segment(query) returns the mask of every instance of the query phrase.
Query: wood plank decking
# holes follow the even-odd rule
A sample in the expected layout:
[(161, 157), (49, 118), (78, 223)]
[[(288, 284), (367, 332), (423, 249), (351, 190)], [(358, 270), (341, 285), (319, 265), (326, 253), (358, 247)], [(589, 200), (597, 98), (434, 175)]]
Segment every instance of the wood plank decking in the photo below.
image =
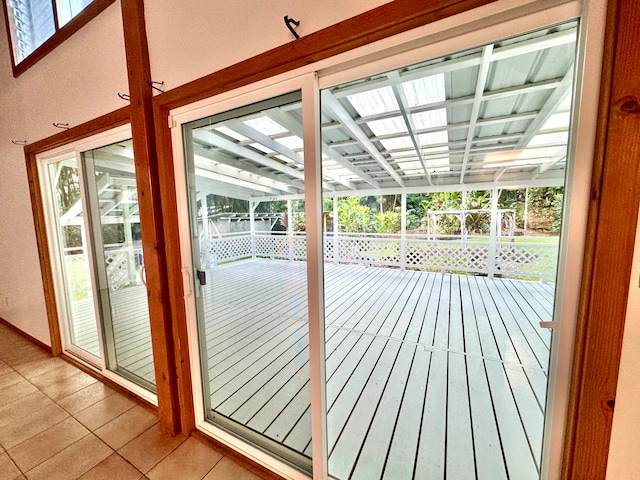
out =
[[(538, 322), (552, 320), (553, 285), (514, 280), (343, 265), (325, 264), (325, 297), (329, 460), (330, 474), (341, 479), (534, 479), (538, 479), (551, 332), (539, 328)], [(306, 270), (303, 262), (258, 260), (233, 263), (208, 271), (208, 284), (203, 290), (211, 408), (216, 412), (302, 455), (311, 456), (308, 348), (306, 306)], [(138, 313), (122, 311), (116, 324), (119, 358), (126, 367), (149, 379), (153, 372), (148, 322)], [(139, 305), (145, 289), (131, 286), (118, 292), (118, 306)]]
[[(538, 322), (551, 319), (554, 286), (514, 280), (325, 264), (325, 280), (328, 429), (331, 474), (337, 478), (372, 479), (446, 478), (461, 479), (538, 479), (549, 353), (550, 333), (539, 328)], [(210, 271), (209, 285), (204, 291), (211, 406), (217, 412), (304, 455), (311, 455), (306, 310), (306, 274), (303, 262), (258, 261), (230, 264)]]

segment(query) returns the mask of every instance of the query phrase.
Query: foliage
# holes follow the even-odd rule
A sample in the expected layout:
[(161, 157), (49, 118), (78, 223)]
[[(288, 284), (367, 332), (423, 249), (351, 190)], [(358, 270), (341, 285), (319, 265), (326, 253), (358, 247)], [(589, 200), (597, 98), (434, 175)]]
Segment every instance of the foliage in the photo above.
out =
[(373, 216), (373, 227), (377, 233), (398, 233), (401, 229), (401, 215), (400, 208), (397, 208), (393, 211), (387, 211), (383, 213), (378, 213)]
[(295, 215), (293, 219), (293, 231), (296, 232), (302, 232), (306, 231), (306, 227), (305, 216), (303, 215)]
[(371, 213), (369, 207), (360, 203), (361, 197), (351, 196), (353, 197), (340, 198), (338, 201), (338, 223), (340, 231), (345, 232), (369, 232), (369, 228), (371, 221)]

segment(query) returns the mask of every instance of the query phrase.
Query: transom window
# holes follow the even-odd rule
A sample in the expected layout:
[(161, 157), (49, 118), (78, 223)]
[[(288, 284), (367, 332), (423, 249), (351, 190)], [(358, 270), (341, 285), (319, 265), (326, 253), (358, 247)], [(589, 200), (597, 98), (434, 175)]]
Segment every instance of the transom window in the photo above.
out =
[(115, 0), (3, 0), (12, 49), (14, 76), (17, 76), (46, 55), (67, 38), (112, 3)]

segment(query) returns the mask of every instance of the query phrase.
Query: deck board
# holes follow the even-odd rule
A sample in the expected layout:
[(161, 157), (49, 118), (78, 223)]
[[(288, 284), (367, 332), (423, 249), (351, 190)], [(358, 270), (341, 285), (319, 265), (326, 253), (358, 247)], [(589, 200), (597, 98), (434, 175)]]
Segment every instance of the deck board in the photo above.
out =
[[(325, 300), (328, 451), (331, 476), (342, 479), (466, 479), (497, 480), (538, 478), (551, 332), (539, 327), (539, 322), (552, 320), (554, 285), (513, 279), (436, 273), (347, 265), (325, 264)], [(306, 273), (303, 262), (258, 260), (231, 263), (208, 271), (208, 284), (203, 288), (206, 346), (211, 407), (220, 414), (302, 455), (311, 455)], [(139, 305), (145, 289), (136, 287), (117, 293), (123, 306), (114, 328), (122, 339), (117, 346), (119, 361), (145, 378), (154, 378), (148, 327)], [(98, 343), (91, 335), (91, 303), (73, 305), (86, 318), (78, 330), (87, 342)]]

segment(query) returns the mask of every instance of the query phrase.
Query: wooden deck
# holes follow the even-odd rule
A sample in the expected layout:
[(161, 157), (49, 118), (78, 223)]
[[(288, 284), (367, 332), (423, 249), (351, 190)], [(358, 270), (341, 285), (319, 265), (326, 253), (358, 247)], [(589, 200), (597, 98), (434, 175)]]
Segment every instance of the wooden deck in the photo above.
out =
[[(538, 322), (552, 320), (553, 285), (505, 279), (325, 264), (325, 280), (328, 429), (330, 475), (340, 479), (509, 479), (526, 480), (539, 478), (550, 332), (539, 328)], [(306, 275), (304, 262), (258, 260), (232, 263), (209, 271), (204, 293), (211, 406), (216, 412), (302, 455), (311, 456), (306, 301)], [(128, 367), (144, 376), (153, 373), (148, 333), (132, 315), (118, 329), (130, 341), (117, 347)], [(139, 304), (140, 286), (121, 290), (119, 295), (131, 295), (130, 304)]]

